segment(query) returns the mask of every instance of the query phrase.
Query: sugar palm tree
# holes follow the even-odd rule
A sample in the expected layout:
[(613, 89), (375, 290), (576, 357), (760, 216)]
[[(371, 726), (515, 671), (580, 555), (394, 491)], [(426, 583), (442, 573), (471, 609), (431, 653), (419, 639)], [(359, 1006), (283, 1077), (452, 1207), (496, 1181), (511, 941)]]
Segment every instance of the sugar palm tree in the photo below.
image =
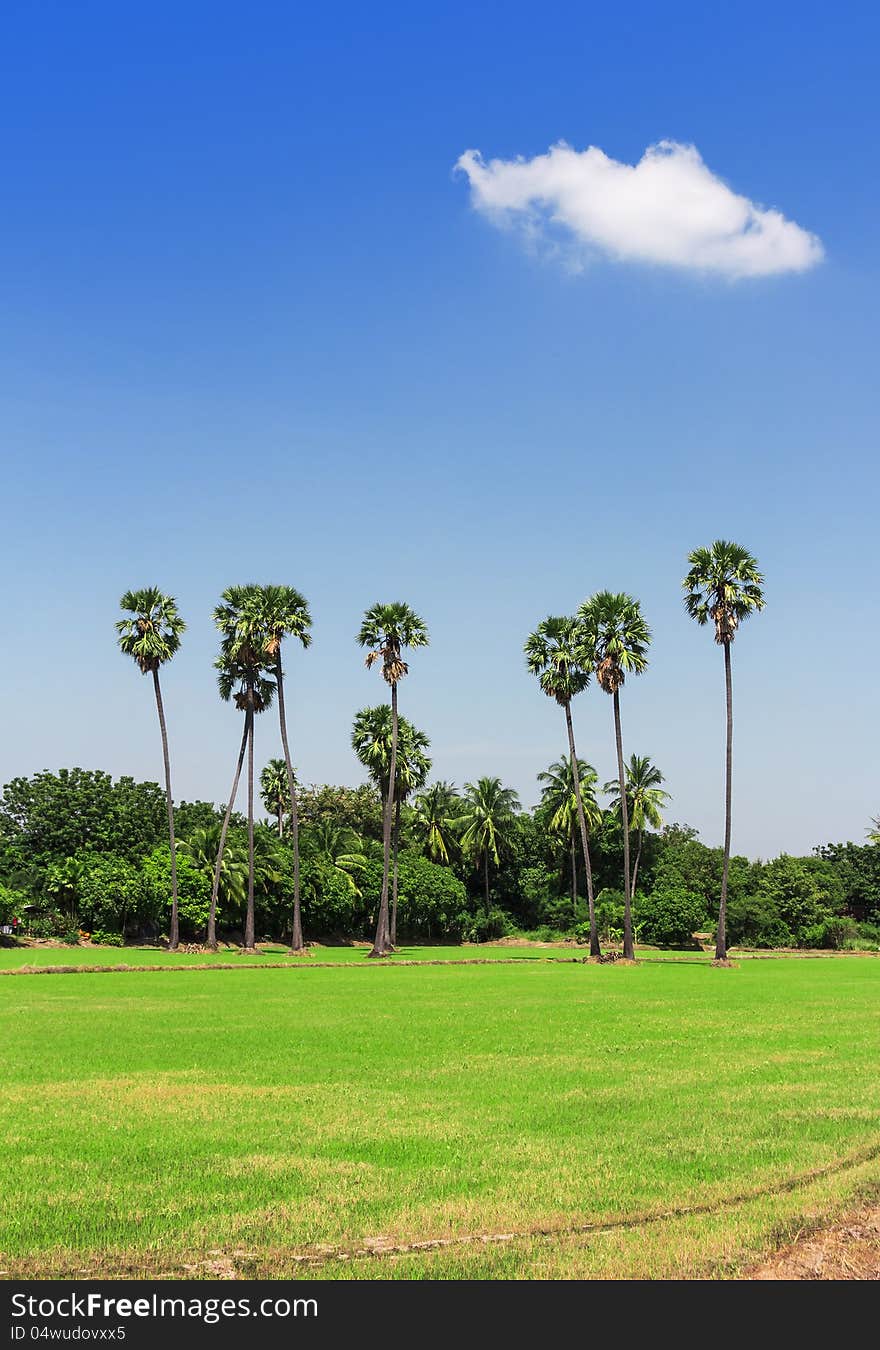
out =
[[(588, 835), (601, 821), (602, 815), (596, 796), (597, 772), (585, 761), (579, 759), (577, 777), (573, 771), (573, 763), (567, 754), (559, 760), (552, 763), (547, 770), (537, 774), (538, 781), (542, 783), (541, 804), (550, 830), (566, 841), (571, 857), (572, 903), (574, 912), (577, 907), (577, 880), (576, 851), (580, 820), (580, 811), (584, 814)], [(580, 795), (580, 810), (577, 804)]]
[[(426, 734), (416, 728), (405, 718), (397, 716), (397, 735), (396, 779), (394, 787), (394, 816), (392, 832), (392, 899), (390, 921), (390, 943), (393, 948), (396, 944), (398, 891), (398, 855), (401, 803), (424, 785), (430, 772), (431, 762), (426, 753), (431, 744)], [(387, 798), (394, 732), (392, 711), (389, 705), (382, 705), (362, 710), (355, 716), (352, 733), (352, 746), (358, 758), (367, 770), (383, 798)]]
[(512, 789), (503, 787), (499, 777), (482, 777), (475, 784), (465, 783), (461, 821), (463, 829), (461, 840), (462, 851), (472, 856), (476, 865), (483, 867), (485, 894), (485, 909), (488, 917), (490, 911), (489, 872), (490, 857), (497, 867), (510, 839), (515, 820), (515, 815), (521, 808), (518, 794)]
[[(652, 765), (650, 759), (632, 754), (626, 770), (626, 786), (629, 827), (637, 832), (637, 849), (632, 876), (632, 892), (635, 896), (644, 832), (648, 825), (656, 830), (662, 828), (663, 822), (661, 812), (671, 796), (659, 786), (665, 778), (656, 766)], [(605, 784), (604, 791), (611, 795), (610, 809), (620, 813), (619, 783), (615, 780)]]
[(755, 558), (742, 546), (726, 540), (716, 540), (709, 548), (697, 548), (687, 556), (690, 568), (682, 583), (685, 591), (684, 601), (688, 614), (702, 626), (712, 621), (715, 631), (715, 641), (724, 649), (726, 701), (726, 722), (725, 840), (715, 959), (720, 962), (727, 961), (726, 916), (731, 835), (733, 710), (730, 648), (739, 627), (751, 614), (764, 609), (763, 578)]
[(291, 830), (294, 871), (294, 909), (292, 930), (291, 953), (303, 954), (305, 950), (302, 934), (300, 880), (299, 828), (296, 782), (289, 748), (284, 695), (284, 675), (282, 665), (282, 646), (285, 639), (291, 637), (299, 641), (305, 650), (311, 643), (311, 615), (305, 598), (294, 587), (286, 585), (267, 585), (255, 588), (257, 609), (255, 617), (265, 636), (264, 651), (270, 661), (277, 691), (280, 729), (290, 804)]
[(267, 762), (260, 774), (260, 792), (265, 810), (276, 817), (278, 837), (283, 839), (283, 825), (284, 817), (290, 814), (291, 806), (287, 768), (284, 759), (274, 758)]
[(218, 688), (223, 701), (233, 701), (237, 709), (244, 713), (244, 729), (232, 790), (222, 826), (209, 919), (208, 945), (216, 946), (214, 919), (216, 909), (216, 895), (229, 821), (238, 785), (245, 749), (248, 756), (247, 783), (248, 811), (248, 896), (243, 949), (254, 951), (254, 716), (270, 707), (275, 691), (275, 682), (266, 672), (266, 636), (257, 594), (259, 588), (249, 585), (227, 588), (222, 595), (222, 603), (214, 610), (214, 621), (222, 635), (221, 652), (214, 664), (218, 672)]
[(402, 655), (404, 648), (414, 649), (428, 645), (429, 639), (425, 622), (403, 601), (387, 604), (376, 604), (367, 610), (356, 638), (359, 645), (369, 649), (365, 661), (367, 669), (380, 662), (382, 677), (391, 688), (392, 742), (387, 792), (383, 815), (383, 880), (376, 936), (369, 957), (378, 958), (388, 955), (391, 950), (388, 899), (392, 825), (394, 813), (394, 794), (397, 778), (398, 707), (397, 690), (399, 682), (408, 672), (408, 665)]
[(457, 847), (458, 824), (462, 802), (453, 784), (439, 780), (414, 800), (411, 828), (428, 858), (440, 864), (448, 864)]
[(638, 601), (626, 594), (604, 591), (596, 594), (579, 606), (578, 619), (584, 644), (591, 657), (597, 681), (603, 690), (612, 697), (623, 835), (624, 867), (624, 930), (623, 957), (628, 960), (634, 959), (631, 905), (632, 895), (629, 846), (629, 816), (625, 788), (625, 777), (619, 699), (619, 692), (628, 674), (639, 675), (647, 668), (647, 651), (651, 635)]
[(880, 816), (871, 818), (871, 826), (866, 833), (868, 839), (870, 843), (880, 845)]
[[(571, 699), (587, 688), (590, 678), (591, 649), (585, 647), (581, 630), (575, 619), (551, 616), (542, 621), (526, 641), (524, 649), (528, 668), (538, 678), (542, 691), (564, 710), (568, 737), (571, 764), (577, 763), (571, 708)], [(590, 954), (594, 957), (601, 955), (595, 913), (591, 863), (586, 820), (581, 796), (579, 775), (574, 774), (573, 780), (587, 885), (590, 932)]]
[(143, 674), (152, 674), (162, 745), (171, 856), (172, 903), (169, 944), (171, 950), (178, 950), (179, 943), (178, 892), (173, 802), (167, 732), (159, 675), (160, 667), (171, 659), (177, 651), (186, 625), (178, 613), (175, 599), (154, 587), (124, 593), (119, 605), (129, 616), (117, 622), (118, 643), (123, 654), (132, 657)]

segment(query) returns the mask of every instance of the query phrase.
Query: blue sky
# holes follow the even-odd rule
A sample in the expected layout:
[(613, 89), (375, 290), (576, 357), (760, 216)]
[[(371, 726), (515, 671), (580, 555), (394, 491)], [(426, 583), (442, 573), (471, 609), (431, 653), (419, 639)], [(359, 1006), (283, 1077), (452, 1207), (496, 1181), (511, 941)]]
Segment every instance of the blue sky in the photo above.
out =
[[(190, 632), (165, 681), (177, 797), (224, 798), (238, 744), (237, 716), (215, 696), (211, 612), (224, 585), (254, 579), (292, 582), (310, 598), (315, 621), (313, 648), (289, 660), (295, 760), (304, 781), (358, 781), (348, 736), (354, 711), (384, 694), (352, 640), (365, 607), (403, 597), (427, 619), (433, 643), (414, 657), (400, 707), (431, 735), (437, 774), (457, 782), (496, 773), (534, 803), (537, 772), (565, 749), (564, 722), (523, 670), (522, 641), (538, 620), (606, 587), (637, 594), (655, 633), (650, 671), (623, 691), (625, 750), (650, 755), (666, 773), (675, 818), (721, 840), (724, 678), (719, 650), (683, 613), (680, 588), (689, 549), (722, 536), (745, 543), (766, 571), (767, 610), (746, 625), (734, 649), (736, 715), (734, 848), (757, 857), (862, 834), (880, 806), (876, 704), (877, 272), (877, 110), (872, 67), (880, 20), (865, 4), (817, 5), (576, 5), (118, 5), (9, 4), (3, 30), (0, 400), (4, 468), (1, 548), (10, 641), (0, 675), (5, 721), (0, 778), (78, 763), (158, 779), (162, 768), (149, 685), (113, 649), (119, 595), (128, 587), (157, 583), (177, 596)], [(824, 260), (805, 271), (739, 279), (588, 251), (580, 272), (474, 207), (459, 156), (533, 160), (561, 140), (631, 165), (660, 140), (695, 145), (714, 176), (822, 240)], [(614, 769), (609, 699), (592, 689), (575, 705), (579, 749), (607, 779)], [(259, 759), (278, 753), (275, 719), (258, 724)]]

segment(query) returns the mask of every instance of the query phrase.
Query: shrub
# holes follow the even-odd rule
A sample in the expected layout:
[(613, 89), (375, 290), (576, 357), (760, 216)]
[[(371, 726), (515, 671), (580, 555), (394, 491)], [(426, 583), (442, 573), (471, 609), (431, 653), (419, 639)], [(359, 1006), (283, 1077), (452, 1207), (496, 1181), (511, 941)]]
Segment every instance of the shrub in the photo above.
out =
[(667, 881), (659, 883), (649, 896), (636, 895), (633, 907), (634, 919), (638, 925), (640, 935), (644, 941), (663, 946), (693, 946), (693, 932), (702, 928), (706, 921), (705, 901), (702, 895)]
[(509, 916), (500, 909), (492, 909), (488, 915), (483, 910), (474, 915), (463, 911), (457, 916), (456, 925), (460, 941), (476, 943), (494, 940), (507, 935), (512, 930)]
[(92, 932), (91, 937), (92, 943), (103, 946), (122, 947), (124, 944), (124, 939), (121, 933), (107, 931), (98, 929)]
[(800, 933), (798, 945), (805, 948), (841, 950), (848, 940), (855, 939), (859, 928), (853, 920), (845, 917), (833, 917), (804, 928)]

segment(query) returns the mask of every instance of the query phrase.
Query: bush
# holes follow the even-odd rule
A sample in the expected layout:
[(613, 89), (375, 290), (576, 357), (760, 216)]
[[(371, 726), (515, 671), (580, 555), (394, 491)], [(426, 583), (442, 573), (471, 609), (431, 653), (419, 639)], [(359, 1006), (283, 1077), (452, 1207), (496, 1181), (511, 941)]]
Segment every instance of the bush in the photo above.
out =
[(111, 932), (99, 929), (92, 932), (91, 937), (92, 944), (103, 946), (122, 947), (124, 944), (124, 939), (121, 933)]
[(799, 936), (798, 945), (805, 948), (841, 950), (847, 941), (856, 938), (858, 931), (858, 926), (853, 920), (846, 917), (834, 917), (809, 926), (803, 929)]
[(693, 933), (704, 926), (707, 915), (703, 896), (695, 892), (668, 882), (660, 883), (647, 897), (637, 894), (633, 907), (634, 920), (638, 925), (642, 940), (659, 946), (693, 946)]
[(71, 928), (71, 921), (69, 916), (63, 915), (56, 911), (45, 911), (28, 918), (26, 926), (28, 935), (34, 938), (45, 939), (62, 938)]
[(475, 943), (494, 940), (507, 935), (512, 931), (509, 916), (500, 909), (494, 909), (487, 915), (484, 910), (476, 914), (463, 912), (458, 915), (455, 923), (461, 941)]

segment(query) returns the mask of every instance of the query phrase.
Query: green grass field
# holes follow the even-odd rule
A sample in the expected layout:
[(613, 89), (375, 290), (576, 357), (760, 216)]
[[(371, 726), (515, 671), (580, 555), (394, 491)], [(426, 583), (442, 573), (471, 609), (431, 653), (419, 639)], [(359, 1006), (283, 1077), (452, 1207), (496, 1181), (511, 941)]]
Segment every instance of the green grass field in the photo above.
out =
[[(26, 976), (0, 980), (3, 1091), (0, 1108), (0, 1265), (5, 1277), (112, 1276), (410, 1278), (631, 1277), (733, 1274), (784, 1234), (838, 1208), (880, 1178), (880, 960), (747, 960), (728, 972), (697, 962), (660, 961), (628, 967), (530, 961), (499, 965), (390, 966), (192, 972), (179, 980), (160, 972)], [(449, 1246), (397, 1254), (384, 1248), (452, 1238)]]

